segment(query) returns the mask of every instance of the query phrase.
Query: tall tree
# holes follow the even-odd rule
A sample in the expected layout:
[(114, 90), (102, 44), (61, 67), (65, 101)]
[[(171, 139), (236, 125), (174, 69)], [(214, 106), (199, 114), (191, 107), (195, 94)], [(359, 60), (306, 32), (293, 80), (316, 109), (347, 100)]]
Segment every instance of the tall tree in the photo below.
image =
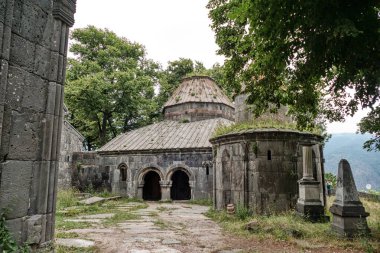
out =
[(113, 137), (122, 132), (151, 122), (153, 113), (157, 111), (154, 96), (154, 86), (157, 82), (159, 65), (152, 61), (146, 59), (146, 53), (144, 47), (140, 44), (131, 42), (125, 38), (119, 37), (114, 33), (106, 29), (98, 29), (92, 25), (82, 29), (76, 29), (71, 33), (72, 44), (70, 50), (76, 57), (69, 59), (66, 82), (65, 102), (71, 114), (71, 123), (82, 132), (86, 138), (89, 145), (95, 148), (104, 144)]
[(350, 1), (336, 0), (326, 1), (320, 0), (288, 1), (266, 0), (209, 0), (208, 6), (213, 28), (216, 34), (216, 41), (220, 48), (219, 53), (226, 56), (225, 69), (230, 85), (240, 92), (239, 83), (243, 83), (249, 95), (248, 102), (254, 105), (256, 116), (268, 109), (269, 104), (280, 105), (287, 105), (301, 128), (313, 126), (318, 115), (322, 115), (329, 120), (342, 120), (345, 115), (352, 115), (358, 110), (359, 106), (372, 108), (379, 99), (380, 91), (380, 37), (379, 0), (354, 0)]

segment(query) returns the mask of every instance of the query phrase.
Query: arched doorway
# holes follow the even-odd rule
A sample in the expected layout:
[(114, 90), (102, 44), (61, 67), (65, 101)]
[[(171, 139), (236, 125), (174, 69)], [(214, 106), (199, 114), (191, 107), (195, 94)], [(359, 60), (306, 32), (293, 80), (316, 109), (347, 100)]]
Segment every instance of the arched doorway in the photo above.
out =
[(161, 199), (161, 192), (160, 181), (160, 177), (158, 173), (154, 171), (150, 171), (145, 174), (144, 178), (143, 195), (143, 199), (146, 200), (152, 200), (156, 201)]
[(189, 183), (189, 177), (185, 172), (181, 170), (176, 170), (173, 174), (171, 178), (172, 182), (171, 193), (171, 199), (174, 200), (187, 200), (191, 199), (191, 189)]

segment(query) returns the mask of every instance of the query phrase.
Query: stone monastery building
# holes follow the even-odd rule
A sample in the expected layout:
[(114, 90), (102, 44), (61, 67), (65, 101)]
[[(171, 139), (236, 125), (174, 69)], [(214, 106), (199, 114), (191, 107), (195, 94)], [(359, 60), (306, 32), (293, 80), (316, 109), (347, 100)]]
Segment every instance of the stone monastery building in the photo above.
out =
[[(114, 193), (125, 196), (141, 198), (145, 200), (170, 200), (213, 199), (215, 208), (222, 209), (228, 204), (243, 205), (258, 213), (276, 212), (295, 208), (299, 194), (298, 181), (304, 177), (304, 167), (306, 166), (312, 175), (308, 179), (312, 180), (313, 201), (319, 201), (319, 207), (324, 206), (323, 169), (323, 156), (320, 136), (293, 130), (265, 129), (250, 130), (213, 137), (213, 133), (218, 126), (233, 124), (235, 120), (240, 121), (248, 120), (251, 116), (247, 114), (244, 95), (237, 96), (234, 105), (210, 77), (195, 76), (185, 78), (166, 103), (163, 110), (164, 120), (120, 135), (95, 152), (73, 153), (72, 176), (74, 186), (84, 189), (90, 184), (96, 188), (106, 188)], [(305, 164), (304, 149), (307, 148), (308, 158)], [(302, 199), (300, 205), (301, 210), (304, 204)], [(279, 116), (283, 121), (284, 115)]]
[(213, 176), (212, 165), (213, 158), (212, 151), (212, 146), (209, 140), (217, 126), (233, 123), (234, 115), (234, 108), (233, 104), (217, 85), (214, 80), (208, 77), (196, 77), (185, 78), (166, 103), (163, 110), (164, 120), (160, 122), (150, 125), (119, 135), (101, 148), (96, 152), (74, 153), (73, 160), (73, 183), (83, 188), (91, 182), (94, 187), (106, 187), (113, 192), (121, 195), (142, 198), (146, 200), (169, 200), (204, 199), (212, 197)]

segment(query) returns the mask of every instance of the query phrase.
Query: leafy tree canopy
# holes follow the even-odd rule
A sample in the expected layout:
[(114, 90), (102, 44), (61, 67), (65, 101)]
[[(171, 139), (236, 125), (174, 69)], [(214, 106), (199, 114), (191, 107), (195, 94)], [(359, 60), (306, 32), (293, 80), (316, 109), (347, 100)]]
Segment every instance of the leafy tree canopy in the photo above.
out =
[[(379, 1), (367, 0), (357, 0), (349, 1), (333, 0), (329, 1), (315, 0), (296, 1), (258, 0), (209, 0), (208, 7), (213, 29), (216, 34), (216, 41), (220, 48), (219, 53), (226, 56), (225, 71), (229, 85), (239, 92), (243, 89), (239, 84), (244, 84), (245, 91), (249, 93), (248, 103), (252, 104), (256, 115), (263, 113), (271, 105), (286, 105), (297, 121), (300, 128), (306, 128), (315, 124), (316, 118), (320, 115), (329, 120), (343, 120), (345, 115), (352, 115), (358, 110), (359, 106), (372, 108), (379, 99), (380, 71), (380, 35)], [(379, 123), (368, 120), (361, 124), (363, 131), (371, 131), (367, 126)], [(369, 117), (373, 114), (379, 116), (379, 110), (373, 110)]]
[(372, 138), (364, 143), (363, 147), (369, 151), (380, 151), (380, 108), (378, 105), (375, 109), (370, 112), (367, 116), (363, 118), (359, 124), (359, 128), (361, 133), (363, 134), (367, 132), (371, 134), (373, 134), (373, 138)]
[(71, 123), (83, 133), (91, 147), (95, 148), (101, 146), (121, 132), (150, 123), (156, 117), (157, 104), (154, 98), (154, 87), (158, 81), (159, 64), (147, 59), (145, 49), (141, 44), (131, 42), (125, 38), (119, 37), (114, 33), (106, 29), (98, 29), (92, 25), (82, 29), (75, 29), (71, 34), (72, 44), (70, 50), (76, 57), (69, 59), (66, 82), (65, 101), (71, 114)]

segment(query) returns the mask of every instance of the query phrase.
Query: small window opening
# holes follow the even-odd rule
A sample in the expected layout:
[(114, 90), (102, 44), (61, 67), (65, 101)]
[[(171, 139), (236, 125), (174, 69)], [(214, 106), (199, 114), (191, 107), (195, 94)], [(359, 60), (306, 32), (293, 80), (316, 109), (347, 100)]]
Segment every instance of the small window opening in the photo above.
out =
[(209, 173), (209, 165), (206, 165), (206, 174), (208, 177)]
[(121, 176), (121, 181), (126, 181), (127, 180), (127, 176), (126, 169), (125, 168), (121, 168), (120, 170)]
[(272, 160), (272, 157), (271, 150), (268, 150), (267, 153), (267, 158), (268, 160)]

